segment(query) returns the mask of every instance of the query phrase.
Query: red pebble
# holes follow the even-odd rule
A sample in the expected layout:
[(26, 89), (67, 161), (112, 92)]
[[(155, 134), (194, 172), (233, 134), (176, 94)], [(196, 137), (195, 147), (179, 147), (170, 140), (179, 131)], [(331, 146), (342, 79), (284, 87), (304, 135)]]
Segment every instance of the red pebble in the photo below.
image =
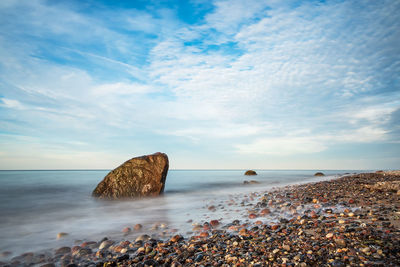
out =
[(217, 220), (211, 220), (210, 223), (211, 226), (214, 227), (218, 226), (219, 225), (219, 221)]
[(122, 232), (124, 233), (128, 233), (131, 232), (131, 228), (127, 227), (123, 228)]
[(201, 232), (199, 236), (202, 237), (203, 237), (205, 238), (209, 236), (208, 232)]
[(271, 228), (273, 230), (277, 230), (279, 227), (279, 225), (272, 225)]
[(253, 213), (252, 212), (249, 216), (250, 219), (254, 219), (257, 218), (257, 215)]
[(261, 215), (265, 215), (270, 214), (270, 210), (266, 208), (266, 209), (261, 210)]

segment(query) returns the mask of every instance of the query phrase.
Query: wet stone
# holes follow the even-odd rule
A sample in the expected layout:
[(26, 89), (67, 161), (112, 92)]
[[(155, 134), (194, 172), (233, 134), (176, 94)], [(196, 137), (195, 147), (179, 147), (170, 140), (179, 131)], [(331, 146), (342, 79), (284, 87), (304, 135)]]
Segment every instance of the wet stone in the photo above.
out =
[(146, 234), (142, 235), (141, 235), (135, 239), (135, 242), (140, 241), (146, 241), (150, 239), (150, 236)]
[(71, 252), (71, 248), (69, 247), (62, 247), (58, 249), (55, 251), (55, 254), (66, 254)]
[(114, 241), (110, 240), (106, 240), (102, 242), (101, 243), (99, 247), (100, 250), (103, 249), (107, 248), (114, 244)]

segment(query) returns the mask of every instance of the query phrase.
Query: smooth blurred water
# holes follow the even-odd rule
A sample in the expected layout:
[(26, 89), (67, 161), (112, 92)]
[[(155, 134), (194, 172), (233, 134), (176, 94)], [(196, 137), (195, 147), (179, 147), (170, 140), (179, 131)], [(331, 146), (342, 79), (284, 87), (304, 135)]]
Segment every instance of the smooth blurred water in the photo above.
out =
[[(97, 200), (91, 197), (92, 191), (109, 171), (103, 170), (79, 170), (75, 171), (0, 171), (0, 251), (11, 251), (16, 254), (28, 251), (33, 251), (73, 244), (74, 240), (98, 240), (105, 236), (116, 238), (122, 238), (121, 229), (126, 226), (132, 227), (136, 222), (144, 225), (143, 232), (150, 231), (150, 226), (156, 222), (164, 223), (184, 234), (192, 227), (185, 222), (189, 219), (200, 221), (208, 218), (206, 205), (210, 203), (218, 203), (230, 197), (234, 194), (243, 194), (253, 191), (267, 190), (273, 187), (330, 179), (347, 173), (360, 172), (355, 170), (323, 171), (327, 176), (323, 177), (314, 177), (315, 170), (305, 171), (267, 171), (257, 170), (258, 176), (244, 176), (244, 170), (172, 170), (168, 172), (164, 195), (159, 197), (128, 201), (105, 201)], [(231, 218), (225, 213), (217, 213), (212, 215), (227, 221)], [(261, 184), (253, 185), (244, 185), (243, 180), (257, 180)], [(65, 232), (69, 235), (61, 240), (55, 239), (58, 232)]]

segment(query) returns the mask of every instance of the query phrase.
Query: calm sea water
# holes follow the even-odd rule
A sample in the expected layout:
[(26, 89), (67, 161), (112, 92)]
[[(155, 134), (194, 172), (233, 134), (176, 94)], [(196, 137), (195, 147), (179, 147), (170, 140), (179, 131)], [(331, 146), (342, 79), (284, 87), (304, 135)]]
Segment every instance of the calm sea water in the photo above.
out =
[[(67, 245), (71, 246), (76, 240), (99, 240), (103, 237), (122, 238), (121, 228), (139, 223), (144, 225), (143, 232), (150, 231), (150, 226), (157, 222), (167, 225), (169, 229), (176, 229), (183, 234), (191, 229), (187, 222), (188, 218), (200, 222), (210, 217), (206, 205), (210, 203), (218, 203), (237, 194), (244, 194), (254, 191), (268, 190), (273, 187), (330, 179), (348, 173), (361, 171), (354, 170), (324, 171), (326, 177), (314, 177), (315, 170), (305, 171), (257, 171), (258, 176), (248, 177), (243, 175), (244, 171), (232, 170), (221, 171), (209, 170), (169, 170), (164, 195), (156, 198), (131, 201), (102, 201), (91, 198), (92, 191), (108, 172), (104, 170), (80, 171), (0, 171), (0, 251), (11, 251), (14, 255), (29, 251), (38, 251)], [(229, 223), (229, 215), (215, 213), (213, 216)], [(253, 185), (244, 185), (243, 180), (257, 180), (261, 184)], [(65, 232), (69, 235), (57, 241), (56, 237), (58, 232)]]

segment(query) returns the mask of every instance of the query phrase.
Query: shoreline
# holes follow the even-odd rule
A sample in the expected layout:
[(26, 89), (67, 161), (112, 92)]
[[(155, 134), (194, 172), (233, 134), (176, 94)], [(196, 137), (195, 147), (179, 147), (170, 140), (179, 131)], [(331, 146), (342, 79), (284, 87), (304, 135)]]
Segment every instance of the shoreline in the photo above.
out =
[[(0, 263), (1, 266), (31, 265), (51, 267), (52, 266), (130, 266), (194, 266), (198, 265), (211, 266), (266, 266), (270, 265), (283, 266), (302, 266), (325, 265), (339, 266), (354, 265), (393, 266), (400, 265), (400, 218), (400, 192), (395, 191), (396, 181), (400, 182), (400, 172), (384, 172), (380, 173), (363, 173), (345, 176), (331, 180), (288, 186), (264, 192), (254, 192), (225, 205), (237, 208), (234, 215), (237, 219), (227, 223), (213, 216), (215, 210), (221, 208), (208, 203), (209, 216), (210, 220), (193, 226), (193, 233), (185, 236), (177, 234), (167, 239), (153, 239), (144, 234), (133, 240), (125, 240), (115, 243), (110, 240), (102, 240), (98, 242), (83, 242), (79, 246), (56, 248), (53, 255), (26, 253), (13, 258), (7, 263)], [(273, 214), (281, 215), (278, 223), (267, 219)], [(246, 219), (242, 214), (243, 210), (248, 214)]]

